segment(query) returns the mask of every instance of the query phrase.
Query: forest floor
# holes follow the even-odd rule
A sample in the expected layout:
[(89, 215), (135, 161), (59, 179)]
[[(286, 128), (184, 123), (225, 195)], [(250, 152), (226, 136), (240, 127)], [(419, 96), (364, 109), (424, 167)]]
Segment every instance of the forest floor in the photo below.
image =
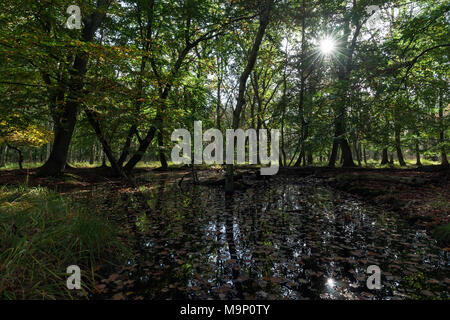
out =
[[(313, 177), (327, 180), (331, 186), (353, 195), (362, 200), (396, 213), (407, 219), (412, 223), (431, 231), (438, 225), (450, 223), (450, 168), (443, 168), (439, 166), (426, 166), (421, 168), (405, 169), (386, 168), (382, 169), (364, 168), (333, 168), (321, 167), (287, 168), (281, 169), (277, 176), (304, 177)], [(70, 193), (77, 190), (88, 190), (96, 186), (108, 186), (112, 188), (120, 188), (124, 186), (123, 181), (111, 175), (108, 168), (94, 167), (96, 168), (72, 168), (67, 171), (62, 178), (44, 178), (35, 176), (36, 169), (14, 170), (6, 170), (0, 171), (0, 185), (23, 184), (30, 186), (43, 186), (62, 193)], [(133, 174), (138, 177), (147, 174), (157, 176), (170, 174), (173, 179), (191, 180), (191, 169), (181, 168), (174, 168), (164, 172), (149, 166), (149, 168), (136, 168)], [(198, 170), (200, 175), (207, 177), (205, 181), (214, 181), (220, 178), (222, 171), (215, 169)], [(241, 174), (256, 174), (255, 169), (246, 170), (245, 167), (236, 171)]]
[[(430, 166), (414, 169), (367, 169), (363, 168), (351, 169), (330, 169), (326, 168), (296, 169), (286, 169), (283, 173), (293, 175), (296, 170), (301, 177), (310, 173), (316, 177), (327, 178), (333, 186), (343, 191), (354, 195), (358, 198), (371, 204), (396, 213), (418, 227), (423, 227), (429, 231), (433, 231), (437, 225), (450, 223), (450, 169), (437, 166)], [(448, 238), (446, 245), (449, 245)]]
[[(95, 210), (100, 210), (123, 230), (121, 238), (131, 249), (131, 255), (119, 266), (103, 262), (95, 267), (96, 284), (87, 297), (93, 299), (235, 299), (374, 299), (448, 299), (450, 280), (448, 276), (449, 255), (450, 169), (434, 166), (415, 169), (334, 169), (319, 167), (280, 169), (279, 175), (262, 178), (254, 167), (236, 169), (238, 190), (232, 198), (225, 197), (222, 187), (223, 171), (219, 169), (198, 170), (199, 185), (193, 183), (191, 168), (178, 168), (162, 171), (152, 168), (139, 168), (133, 173), (137, 186), (133, 187), (114, 177), (104, 168), (71, 168), (60, 178), (37, 178), (34, 169), (0, 171), (0, 185), (25, 185), (29, 187), (45, 187)], [(383, 290), (376, 292), (365, 289), (365, 269), (369, 263), (379, 265), (384, 272)], [(438, 233), (437, 242), (431, 238), (439, 227), (445, 231)]]

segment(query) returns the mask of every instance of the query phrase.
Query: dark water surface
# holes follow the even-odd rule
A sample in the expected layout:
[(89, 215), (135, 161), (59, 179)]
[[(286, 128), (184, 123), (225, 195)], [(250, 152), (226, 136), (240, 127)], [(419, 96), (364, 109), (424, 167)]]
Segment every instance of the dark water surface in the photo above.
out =
[[(378, 299), (448, 298), (449, 256), (447, 252), (437, 247), (434, 241), (422, 230), (417, 230), (392, 213), (380, 211), (329, 187), (324, 182), (310, 178), (273, 178), (267, 183), (254, 181), (251, 188), (237, 193), (231, 198), (226, 198), (222, 189), (184, 184), (169, 183), (165, 175), (150, 184), (155, 188), (141, 187), (137, 202), (145, 203), (130, 220), (135, 230), (135, 258), (129, 261), (127, 277), (135, 281), (129, 289), (135, 295), (148, 299)], [(370, 291), (365, 284), (369, 275), (365, 272), (370, 264), (379, 266), (382, 272), (382, 289)]]

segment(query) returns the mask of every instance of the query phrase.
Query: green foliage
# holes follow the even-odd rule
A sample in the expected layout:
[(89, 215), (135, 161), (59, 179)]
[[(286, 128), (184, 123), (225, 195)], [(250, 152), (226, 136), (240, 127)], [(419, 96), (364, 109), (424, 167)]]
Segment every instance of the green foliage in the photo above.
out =
[[(117, 239), (117, 232), (113, 224), (98, 212), (86, 209), (76, 204), (54, 192), (42, 187), (30, 188), (25, 186), (11, 187), (3, 186), (0, 191), (0, 231), (2, 235), (0, 242), (0, 274), (1, 299), (76, 299), (86, 295), (91, 292), (95, 279), (94, 269), (96, 265), (103, 263), (111, 258), (120, 259), (117, 253), (124, 252), (125, 248)], [(75, 296), (66, 286), (66, 268), (71, 265), (78, 265), (82, 271), (82, 287), (81, 296)]]
[[(71, 95), (75, 57), (88, 56), (86, 73), (81, 84), (82, 91), (76, 92), (78, 116), (69, 151), (69, 161), (83, 161), (100, 162), (102, 147), (98, 140), (99, 134), (104, 138), (116, 160), (122, 155), (129, 139), (129, 157), (137, 152), (144, 138), (152, 129), (157, 128), (156, 137), (145, 150), (146, 161), (158, 159), (159, 153), (169, 154), (171, 148), (170, 133), (177, 128), (192, 129), (194, 120), (202, 120), (206, 128), (220, 126), (222, 130), (231, 126), (240, 77), (247, 63), (251, 46), (258, 30), (262, 1), (154, 1), (132, 0), (114, 1), (106, 8), (107, 14), (91, 41), (84, 40), (82, 31), (65, 29), (66, 9), (72, 3), (67, 0), (54, 1), (51, 6), (39, 1), (22, 0), (18, 1), (6, 0), (0, 6), (0, 143), (13, 140), (26, 151), (38, 146), (42, 159), (50, 146), (42, 147), (62, 123)], [(293, 0), (273, 3), (271, 19), (258, 53), (258, 58), (248, 80), (240, 123), (243, 128), (277, 128), (283, 131), (283, 156), (287, 165), (293, 165), (301, 154), (313, 156), (315, 162), (328, 157), (334, 140), (345, 138), (351, 146), (359, 144), (373, 157), (384, 148), (394, 151), (401, 149), (407, 158), (419, 154), (435, 160), (450, 149), (448, 77), (449, 73), (449, 54), (448, 1), (420, 0), (404, 3), (392, 0), (356, 1), (354, 7), (350, 3), (334, 1)], [(323, 36), (332, 36), (336, 43), (336, 51), (328, 57), (320, 53), (318, 42)], [(381, 9), (379, 26), (368, 22), (368, 5), (378, 5)], [(96, 10), (95, 1), (81, 1), (79, 5), (85, 17)], [(83, 111), (91, 111), (101, 133), (95, 132)], [(336, 133), (337, 122), (343, 123), (343, 132)]]

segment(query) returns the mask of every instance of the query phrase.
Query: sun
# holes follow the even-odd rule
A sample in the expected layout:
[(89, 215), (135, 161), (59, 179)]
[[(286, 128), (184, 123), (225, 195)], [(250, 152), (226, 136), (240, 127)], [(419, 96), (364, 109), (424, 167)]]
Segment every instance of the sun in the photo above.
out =
[(335, 51), (336, 47), (336, 43), (334, 39), (330, 37), (324, 37), (320, 42), (319, 51), (324, 55), (329, 55), (333, 53)]

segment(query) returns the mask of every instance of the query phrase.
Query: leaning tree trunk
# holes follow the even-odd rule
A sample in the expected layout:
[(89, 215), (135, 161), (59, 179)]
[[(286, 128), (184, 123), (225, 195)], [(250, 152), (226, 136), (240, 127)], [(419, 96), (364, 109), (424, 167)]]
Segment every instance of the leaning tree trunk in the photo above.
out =
[(395, 146), (398, 159), (400, 166), (406, 166), (406, 163), (405, 163), (401, 148), (400, 131), (399, 129), (396, 129), (395, 134)]
[[(245, 68), (239, 79), (239, 91), (235, 110), (233, 112), (233, 129), (235, 130), (239, 129), (240, 117), (243, 108), (245, 104), (244, 97), (246, 89), (247, 81), (255, 65), (260, 46), (262, 42), (265, 32), (270, 20), (270, 14), (273, 0), (266, 0), (262, 4), (259, 27)], [(234, 192), (234, 164), (227, 164), (226, 167), (225, 188), (225, 192), (229, 194)]]
[(301, 149), (300, 154), (297, 160), (294, 165), (294, 167), (300, 167), (302, 163), (303, 158), (304, 160), (305, 152), (303, 142), (299, 143), (301, 144)]
[(332, 146), (332, 150), (330, 156), (328, 164), (328, 166), (334, 168), (335, 166), (336, 160), (337, 160), (339, 145), (336, 141), (334, 141)]

